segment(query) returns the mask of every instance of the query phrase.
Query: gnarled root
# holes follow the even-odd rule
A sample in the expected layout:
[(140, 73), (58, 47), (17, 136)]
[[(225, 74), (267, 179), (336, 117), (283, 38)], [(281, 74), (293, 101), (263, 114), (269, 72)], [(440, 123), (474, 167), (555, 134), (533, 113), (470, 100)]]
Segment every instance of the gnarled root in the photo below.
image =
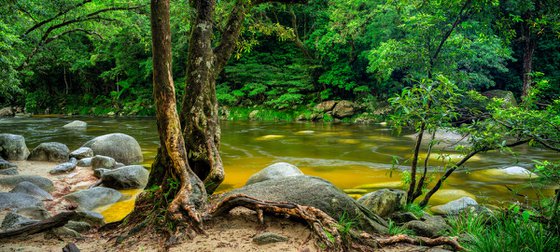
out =
[[(452, 247), (456, 251), (461, 251), (465, 249), (457, 242), (456, 238), (440, 237), (435, 238), (419, 237), (410, 237), (406, 235), (399, 235), (393, 236), (386, 238), (378, 238), (376, 239), (379, 245), (383, 247), (400, 243), (405, 243), (415, 245), (432, 246), (448, 245)], [(368, 233), (364, 235), (369, 236)]]
[[(332, 250), (339, 251), (343, 251), (344, 246), (342, 237), (337, 228), (338, 226), (337, 222), (331, 217), (319, 209), (308, 206), (303, 206), (291, 203), (281, 202), (274, 202), (264, 201), (241, 194), (228, 196), (209, 210), (206, 217), (211, 218), (228, 212), (234, 208), (241, 206), (255, 211), (260, 212), (297, 218), (305, 221), (319, 238), (319, 240)], [(259, 214), (259, 220), (262, 224), (262, 214)]]
[(200, 214), (196, 211), (195, 207), (191, 204), (188, 192), (191, 192), (184, 185), (182, 187), (168, 207), (168, 214), (173, 221), (179, 222), (179, 221), (187, 223), (191, 229), (197, 233), (202, 234), (204, 233), (202, 223), (202, 219)]

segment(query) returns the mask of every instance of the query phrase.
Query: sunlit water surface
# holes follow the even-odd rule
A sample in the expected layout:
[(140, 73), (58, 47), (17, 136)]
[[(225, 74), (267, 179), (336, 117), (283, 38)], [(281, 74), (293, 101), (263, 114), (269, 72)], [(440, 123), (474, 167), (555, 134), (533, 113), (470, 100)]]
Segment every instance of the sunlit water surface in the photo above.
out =
[[(222, 191), (243, 186), (251, 175), (270, 164), (277, 162), (287, 162), (298, 166), (305, 174), (321, 177), (328, 180), (355, 197), (366, 192), (385, 187), (401, 187), (401, 171), (407, 169), (405, 160), (410, 157), (414, 141), (410, 136), (396, 136), (387, 127), (375, 125), (269, 122), (227, 121), (221, 123), (222, 133), (221, 154), (227, 176), (218, 191)], [(0, 119), (0, 132), (24, 135), (29, 150), (43, 142), (60, 142), (66, 144), (72, 150), (77, 148), (87, 141), (99, 135), (118, 132), (130, 135), (137, 139), (141, 146), (144, 156), (144, 166), (149, 167), (155, 155), (159, 142), (154, 118), (95, 118), (35, 117), (31, 118), (8, 118)], [(514, 166), (532, 167), (532, 160), (559, 160), (558, 154), (534, 148), (520, 147), (515, 149), (518, 155), (514, 156), (491, 152), (475, 156), (464, 169), (457, 171), (445, 182), (442, 193), (431, 200), (431, 204), (438, 204), (463, 195), (474, 195), (478, 201), (498, 205), (517, 200), (526, 200), (512, 194), (508, 187), (534, 199), (539, 196), (534, 184), (531, 180), (499, 176), (492, 169)], [(134, 197), (113, 205), (98, 209), (109, 221), (118, 220), (132, 210), (134, 201)], [(62, 128), (63, 125), (77, 119), (88, 122), (87, 130), (70, 130)], [(442, 171), (443, 164), (438, 154), (433, 154), (431, 170)], [(460, 159), (460, 154), (450, 149), (443, 151), (435, 151), (455, 160)], [(123, 194), (134, 196), (141, 190), (124, 190)], [(393, 160), (396, 155), (401, 161), (401, 166), (393, 167)], [(543, 193), (548, 195), (552, 192), (550, 188)]]

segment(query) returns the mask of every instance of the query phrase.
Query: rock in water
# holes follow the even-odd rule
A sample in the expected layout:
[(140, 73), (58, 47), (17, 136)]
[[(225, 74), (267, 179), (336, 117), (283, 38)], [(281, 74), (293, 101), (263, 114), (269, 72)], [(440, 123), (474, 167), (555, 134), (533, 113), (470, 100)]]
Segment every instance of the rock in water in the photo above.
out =
[(34, 149), (29, 156), (27, 160), (42, 161), (63, 162), (68, 161), (69, 157), (69, 151), (68, 147), (64, 144), (56, 142), (49, 142), (47, 143), (42, 143)]
[(278, 162), (280, 163), (275, 163), (267, 167), (252, 175), (247, 181), (246, 185), (248, 185), (256, 183), (267, 180), (274, 179), (291, 176), (299, 176), (304, 175), (302, 171), (295, 166), (291, 164), (283, 162)]
[(96, 187), (90, 189), (74, 192), (63, 197), (69, 200), (78, 203), (79, 209), (89, 211), (101, 206), (108, 205), (116, 202), (121, 199), (122, 195), (119, 191), (110, 188), (100, 187)]
[(79, 160), (86, 158), (90, 158), (94, 156), (94, 153), (92, 149), (88, 147), (81, 147), (71, 152), (69, 155), (71, 158), (73, 157)]
[(77, 165), (77, 161), (76, 158), (71, 158), (70, 161), (60, 164), (56, 166), (51, 170), (48, 172), (51, 174), (56, 174), (65, 173), (71, 171), (75, 169)]
[(405, 192), (401, 190), (391, 189), (382, 189), (367, 194), (358, 199), (358, 202), (368, 208), (368, 209), (382, 217), (386, 217), (392, 213), (404, 208), (406, 201), (407, 197)]
[(0, 156), (8, 160), (26, 160), (30, 153), (25, 143), (24, 137), (20, 135), (6, 134), (0, 134)]
[(22, 193), (30, 195), (41, 200), (53, 200), (53, 199), (52, 195), (47, 192), (36, 185), (32, 183), (27, 181), (23, 181), (15, 186), (10, 192), (13, 193)]
[(438, 214), (447, 215), (451, 215), (458, 214), (471, 206), (477, 206), (478, 204), (475, 200), (469, 197), (462, 197), (462, 198), (449, 202), (443, 205), (440, 205), (432, 207), (430, 209), (433, 213)]
[(5, 186), (15, 186), (20, 183), (24, 181), (27, 181), (32, 183), (36, 185), (44, 190), (48, 192), (50, 192), (54, 190), (54, 185), (52, 181), (46, 178), (38, 176), (32, 175), (15, 175), (17, 176), (1, 177), (0, 178), (0, 185)]
[(97, 155), (92, 158), (91, 163), (92, 169), (103, 168), (111, 169), (115, 167), (116, 163), (115, 159), (105, 156)]
[(132, 137), (128, 135), (120, 133), (114, 133), (97, 137), (85, 143), (82, 147), (89, 147), (93, 150), (96, 155), (101, 155), (108, 156), (113, 158), (117, 161), (128, 165), (139, 163), (143, 161), (143, 158), (140, 146), (136, 140)]
[(117, 189), (124, 189), (143, 188), (147, 184), (149, 175), (149, 171), (142, 166), (138, 165), (132, 165), (130, 166), (126, 166), (109, 171), (102, 171), (101, 177), (103, 185), (109, 187)]
[(87, 123), (83, 121), (77, 120), (74, 121), (69, 123), (61, 127), (71, 129), (83, 129), (87, 128)]
[(32, 207), (43, 207), (42, 201), (30, 195), (22, 193), (12, 193), (0, 192), (0, 210), (7, 209), (27, 208)]
[(336, 220), (340, 220), (343, 215), (351, 220), (355, 220), (356, 226), (368, 232), (385, 233), (387, 230), (385, 221), (337, 188), (329, 182), (320, 178), (308, 176), (291, 176), (270, 180), (268, 180), (253, 184), (225, 193), (223, 197), (238, 194), (242, 194), (262, 200), (268, 201), (289, 202), (301, 205), (310, 206), (320, 209), (332, 217)]

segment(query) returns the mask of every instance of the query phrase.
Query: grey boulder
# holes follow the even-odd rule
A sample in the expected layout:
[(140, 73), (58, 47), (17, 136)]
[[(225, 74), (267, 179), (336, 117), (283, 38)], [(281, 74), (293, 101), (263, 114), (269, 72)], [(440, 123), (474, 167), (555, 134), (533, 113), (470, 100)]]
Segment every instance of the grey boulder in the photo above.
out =
[(101, 155), (113, 157), (117, 161), (127, 165), (139, 163), (143, 161), (143, 157), (142, 152), (140, 146), (136, 140), (132, 137), (128, 135), (120, 133), (114, 133), (97, 137), (85, 143), (82, 147), (88, 147), (92, 149), (96, 155)]
[(462, 197), (462, 198), (455, 200), (449, 202), (443, 205), (439, 205), (431, 207), (430, 209), (433, 213), (437, 214), (446, 215), (456, 215), (472, 206), (477, 206), (478, 204), (475, 200), (469, 197)]
[(101, 176), (101, 178), (103, 185), (109, 187), (117, 189), (124, 189), (143, 188), (147, 184), (149, 175), (149, 171), (142, 166), (138, 165), (133, 165), (129, 166), (126, 166), (109, 171), (104, 171)]
[(46, 178), (34, 175), (14, 175), (16, 176), (0, 177), (0, 185), (5, 186), (15, 186), (20, 183), (24, 181), (27, 181), (32, 183), (36, 185), (44, 190), (48, 192), (50, 192), (54, 190), (54, 185), (52, 181)]
[(68, 129), (83, 129), (87, 128), (87, 123), (83, 121), (77, 120), (75, 120), (61, 127)]
[(13, 193), (22, 193), (30, 195), (38, 199), (43, 200), (53, 200), (53, 199), (52, 195), (47, 192), (36, 185), (32, 183), (27, 181), (23, 181), (16, 185), (10, 192)]
[(68, 147), (64, 144), (56, 142), (50, 142), (46, 143), (42, 143), (31, 151), (31, 154), (29, 155), (28, 160), (39, 161), (64, 162), (69, 160), (69, 151)]
[(73, 157), (79, 160), (86, 158), (89, 158), (94, 156), (94, 153), (92, 149), (88, 147), (81, 147), (73, 151), (69, 154), (69, 157)]
[(27, 208), (30, 207), (42, 207), (43, 205), (42, 201), (30, 195), (22, 193), (16, 193), (0, 192), (0, 210), (7, 209)]
[(122, 195), (119, 191), (110, 188), (100, 187), (96, 187), (90, 189), (78, 191), (64, 196), (65, 199), (75, 202), (79, 205), (78, 209), (87, 211), (92, 210), (98, 207), (108, 205), (116, 202), (121, 199)]
[(366, 194), (357, 200), (360, 203), (373, 212), (377, 214), (382, 217), (385, 217), (399, 210), (403, 209), (406, 204), (407, 197), (405, 192), (401, 190), (393, 189), (382, 189)]
[(72, 158), (67, 162), (63, 163), (56, 166), (52, 169), (49, 172), (49, 173), (54, 175), (55, 174), (66, 173), (75, 169), (77, 165), (77, 161), (76, 158)]
[(248, 180), (246, 184), (247, 185), (253, 184), (267, 180), (274, 179), (291, 176), (299, 176), (304, 175), (302, 171), (295, 166), (291, 164), (283, 162), (278, 162), (280, 163), (275, 163), (267, 167), (252, 175)]
[(332, 115), (337, 118), (343, 118), (351, 116), (355, 114), (355, 109), (356, 105), (353, 102), (345, 100), (344, 100), (337, 102), (335, 106), (332, 111)]
[(24, 137), (20, 135), (8, 134), (0, 134), (0, 156), (8, 160), (26, 160), (30, 153), (25, 143)]
[(91, 165), (93, 169), (102, 168), (104, 168), (111, 169), (115, 167), (116, 163), (115, 159), (112, 158), (112, 157), (97, 155), (91, 159)]
[(262, 200), (268, 201), (289, 202), (301, 205), (310, 206), (320, 209), (335, 219), (340, 219), (344, 214), (348, 219), (355, 220), (356, 226), (365, 231), (370, 232), (385, 233), (387, 230), (387, 223), (381, 218), (360, 204), (343, 192), (327, 181), (320, 178), (308, 176), (291, 176), (270, 180), (268, 180), (235, 189), (223, 195), (223, 197), (238, 194), (242, 194)]

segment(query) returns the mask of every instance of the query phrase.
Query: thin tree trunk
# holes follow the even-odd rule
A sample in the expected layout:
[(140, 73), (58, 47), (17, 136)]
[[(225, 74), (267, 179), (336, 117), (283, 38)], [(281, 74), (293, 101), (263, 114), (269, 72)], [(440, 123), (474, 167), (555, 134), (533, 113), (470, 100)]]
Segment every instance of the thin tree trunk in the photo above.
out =
[(411, 179), (409, 187), (407, 194), (407, 203), (412, 203), (414, 198), (415, 192), (416, 182), (416, 178), (418, 159), (421, 144), (426, 125), (422, 121), (420, 132), (419, 130), (415, 145), (413, 157), (411, 165)]
[(522, 39), (524, 42), (523, 48), (522, 67), (523, 67), (522, 72), (523, 85), (522, 90), (522, 98), (529, 94), (529, 90), (532, 84), (532, 77), (531, 75), (532, 71), (532, 67), (533, 55), (536, 47), (536, 43), (535, 39), (531, 35), (531, 31), (528, 23), (524, 22), (521, 27), (522, 31)]

